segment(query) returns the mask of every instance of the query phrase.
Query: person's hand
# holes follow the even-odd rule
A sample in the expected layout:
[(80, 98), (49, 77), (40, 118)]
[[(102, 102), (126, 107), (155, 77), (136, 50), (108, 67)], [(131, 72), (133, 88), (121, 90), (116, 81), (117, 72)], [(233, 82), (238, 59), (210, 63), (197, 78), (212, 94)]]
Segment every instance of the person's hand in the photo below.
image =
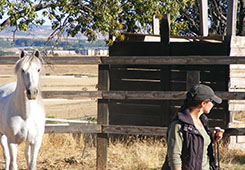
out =
[(225, 130), (220, 128), (221, 127), (215, 127), (215, 129), (212, 133), (212, 134), (214, 141), (218, 142), (222, 139), (223, 135), (223, 134)]

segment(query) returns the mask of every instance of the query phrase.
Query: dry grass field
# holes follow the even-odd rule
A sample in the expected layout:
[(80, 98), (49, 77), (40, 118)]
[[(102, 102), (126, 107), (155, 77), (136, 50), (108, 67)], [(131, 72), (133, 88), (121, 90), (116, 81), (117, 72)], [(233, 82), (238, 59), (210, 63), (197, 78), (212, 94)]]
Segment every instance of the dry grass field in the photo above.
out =
[[(43, 140), (42, 146), (39, 153), (38, 162), (38, 169), (43, 170), (92, 170), (96, 169), (96, 144), (95, 136), (80, 134), (45, 134)], [(108, 150), (108, 170), (160, 170), (166, 154), (166, 143), (164, 139), (146, 138), (145, 139), (132, 137), (128, 137), (125, 141), (114, 140), (110, 142)], [(96, 88), (98, 68), (94, 65), (72, 66), (58, 66), (48, 65), (42, 75), (47, 75), (42, 78), (42, 90), (97, 90)], [(85, 98), (80, 100), (45, 100), (45, 106), (48, 117), (85, 120), (92, 117), (96, 117), (97, 111), (97, 103), (96, 99), (91, 99)], [(227, 151), (227, 146), (224, 144), (221, 145), (221, 164), (222, 170), (245, 170), (245, 152), (231, 150)], [(0, 66), (0, 85), (15, 80), (13, 73), (13, 66)], [(24, 156), (24, 145), (21, 145), (18, 155), (18, 162), (20, 170), (25, 170), (26, 166)], [(4, 163), (2, 155), (0, 153), (0, 169), (4, 169)], [(61, 75), (62, 75), (67, 77), (56, 77)], [(74, 74), (75, 78), (70, 76)]]
[[(39, 153), (37, 167), (41, 170), (96, 170), (96, 153), (95, 140), (93, 136), (87, 135), (61, 134), (44, 134), (43, 143)], [(108, 170), (160, 170), (166, 154), (166, 148), (165, 141), (162, 139), (148, 138), (146, 139), (130, 137), (125, 141), (110, 141), (108, 151)], [(220, 148), (221, 166), (221, 170), (244, 170), (245, 162), (245, 153), (240, 151), (232, 150), (227, 151), (227, 146), (223, 143)], [(21, 145), (18, 156), (18, 162), (20, 170), (25, 170), (26, 166), (24, 156), (24, 145)], [(4, 165), (3, 158), (0, 156), (0, 169), (3, 169)]]

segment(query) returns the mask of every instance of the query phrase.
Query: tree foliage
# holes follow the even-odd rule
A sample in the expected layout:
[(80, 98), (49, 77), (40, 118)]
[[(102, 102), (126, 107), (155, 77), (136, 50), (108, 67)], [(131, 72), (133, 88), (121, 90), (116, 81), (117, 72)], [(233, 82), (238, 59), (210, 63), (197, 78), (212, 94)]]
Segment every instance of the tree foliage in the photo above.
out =
[[(9, 26), (15, 27), (15, 31), (26, 31), (34, 25), (41, 25), (45, 23), (43, 17), (47, 17), (51, 21), (53, 32), (50, 36), (50, 39), (58, 38), (65, 34), (65, 35), (73, 37), (80, 33), (81, 33), (87, 36), (89, 40), (95, 40), (99, 34), (115, 36), (121, 39), (125, 38), (119, 33), (124, 32), (152, 32), (152, 19), (154, 14), (160, 18), (162, 14), (171, 14), (171, 35), (177, 35), (181, 34), (184, 35), (188, 34), (196, 36), (200, 34), (199, 19), (199, 11), (200, 1), (190, 0), (61, 0), (14, 0), (0, 0), (0, 20), (4, 16), (8, 16), (5, 20), (1, 20), (0, 25), (0, 31)], [(210, 32), (218, 34), (225, 34), (226, 28), (227, 0), (208, 0), (209, 8)], [(243, 23), (242, 21), (244, 17), (243, 0), (239, 0), (239, 26)], [(41, 13), (41, 18), (37, 13)], [(109, 38), (108, 40), (109, 44), (111, 41)]]
[(74, 37), (79, 33), (81, 33), (87, 36), (89, 41), (97, 38), (98, 33), (105, 35), (109, 34), (123, 39), (119, 32), (139, 32), (143, 30), (145, 32), (152, 32), (152, 19), (153, 15), (160, 16), (167, 13), (171, 14), (171, 20), (172, 34), (178, 34), (180, 30), (187, 26), (185, 22), (180, 20), (177, 23), (176, 20), (180, 14), (179, 11), (180, 7), (184, 9), (194, 3), (194, 0), (117, 0), (45, 0), (18, 0), (12, 1), (4, 0), (0, 0), (0, 19), (7, 15), (8, 17), (0, 23), (0, 31), (9, 26), (15, 27), (15, 31), (26, 31), (34, 25), (41, 25), (46, 22), (43, 18), (38, 16), (37, 11), (44, 17), (48, 17), (52, 25), (53, 32), (50, 36), (50, 38), (60, 37), (65, 31), (66, 35)]
[[(209, 33), (211, 34), (226, 35), (227, 23), (228, 0), (208, 0), (208, 16), (210, 24), (209, 27)], [(200, 5), (200, 0), (197, 0), (191, 5), (186, 8), (187, 7), (180, 7), (180, 14), (181, 14), (178, 18), (178, 20), (185, 20), (187, 25), (186, 29), (181, 31), (180, 33), (183, 34), (188, 34), (193, 35), (195, 36), (200, 35), (200, 11), (199, 13)], [(244, 35), (244, 28), (243, 30), (244, 24), (245, 8), (245, 1), (243, 0), (238, 0), (237, 19), (237, 35)]]

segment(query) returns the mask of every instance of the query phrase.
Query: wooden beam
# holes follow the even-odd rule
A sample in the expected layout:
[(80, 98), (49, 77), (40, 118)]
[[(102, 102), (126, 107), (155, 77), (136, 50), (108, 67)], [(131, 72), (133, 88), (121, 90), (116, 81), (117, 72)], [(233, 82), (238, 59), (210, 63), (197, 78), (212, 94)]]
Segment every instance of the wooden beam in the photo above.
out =
[(200, 6), (200, 26), (201, 36), (206, 36), (204, 37), (208, 36), (208, 0), (199, 0)]
[[(106, 170), (107, 168), (107, 156), (109, 141), (108, 134), (102, 132), (97, 134), (97, 146), (96, 151), (97, 155), (96, 164), (96, 169), (99, 170)], [(107, 125), (109, 124), (109, 115), (108, 100), (100, 99), (98, 101), (98, 106), (97, 123), (100, 125), (104, 124)]]
[(99, 133), (103, 130), (102, 129), (100, 125), (92, 124), (87, 124), (73, 123), (71, 124), (46, 124), (45, 127), (45, 133), (79, 133), (77, 132), (84, 133)]
[[(64, 57), (43, 57), (45, 64), (49, 64), (64, 65), (73, 65), (90, 64), (98, 64), (99, 59), (100, 58), (96, 56), (84, 57), (78, 57), (66, 56)], [(11, 56), (7, 57), (1, 56), (0, 59), (0, 65), (4, 65), (15, 64), (19, 58), (16, 56)]]
[[(136, 99), (141, 100), (181, 100), (185, 99), (185, 97), (186, 91), (104, 91), (102, 95), (104, 99), (112, 99), (121, 100), (130, 99), (132, 100)], [(244, 100), (245, 98), (245, 93), (239, 92), (218, 92), (217, 90), (216, 94), (224, 100), (233, 100), (231, 99)]]
[(165, 136), (167, 131), (167, 127), (161, 127), (143, 126), (135, 126), (117, 125), (103, 125), (102, 128), (103, 133), (114, 134), (122, 134), (129, 135), (127, 134), (136, 135), (134, 134), (143, 135), (152, 135), (161, 136)]
[[(154, 65), (208, 65), (213, 64), (218, 65), (241, 64), (245, 64), (245, 57), (220, 56), (163, 56), (111, 56), (109, 57), (73, 57), (75, 58), (69, 57), (49, 57), (45, 59), (46, 64), (63, 65), (68, 65), (91, 64), (118, 64), (122, 65), (127, 64), (132, 64), (139, 65), (137, 64)], [(15, 64), (18, 59), (17, 57), (0, 57), (0, 65), (4, 65)]]
[(231, 136), (235, 136), (244, 135), (245, 137), (245, 128), (227, 128), (226, 130), (225, 128), (224, 137)]
[(131, 65), (179, 65), (219, 65), (240, 64), (245, 64), (245, 57), (240, 57), (220, 56), (163, 56), (114, 56), (112, 57), (101, 57), (100, 59), (100, 63), (106, 64), (110, 64)]
[[(109, 99), (120, 100), (130, 99), (145, 100), (181, 100), (185, 99), (185, 97), (186, 91), (43, 91), (42, 94), (43, 94), (43, 98), (53, 98), (74, 99), (82, 99), (86, 97)], [(216, 91), (215, 93), (224, 100), (245, 100), (245, 93), (243, 92), (234, 92)]]
[(160, 32), (161, 40), (160, 40), (161, 42), (160, 55), (165, 56), (171, 55), (170, 54), (170, 15), (168, 14), (164, 14), (166, 15), (163, 15), (160, 26)]
[[(163, 127), (145, 126), (137, 126), (117, 125), (107, 125), (87, 124), (83, 124), (76, 123), (72, 124), (47, 124), (45, 127), (45, 133), (79, 133), (77, 132), (84, 133), (90, 133), (109, 134), (115, 134), (134, 135), (144, 135), (165, 136), (167, 131), (167, 127)], [(224, 136), (232, 136), (245, 135), (245, 128), (226, 128), (225, 131)]]
[(161, 42), (162, 43), (165, 45), (169, 44), (170, 34), (170, 14), (167, 14), (163, 15), (161, 22), (160, 28)]
[[(109, 141), (108, 135), (104, 133), (98, 133), (97, 136), (97, 147), (96, 151), (97, 155), (96, 164), (96, 169), (99, 170), (106, 170), (107, 168), (107, 156)], [(98, 85), (98, 89), (102, 91), (109, 91), (110, 89), (110, 65), (104, 65), (100, 64), (99, 66)], [(98, 101), (97, 118), (97, 123), (100, 125), (104, 124), (107, 125), (109, 124), (109, 105), (108, 100), (103, 99), (99, 99)]]
[(74, 99), (91, 98), (98, 98), (102, 97), (102, 91), (42, 91), (42, 97), (45, 99), (59, 98), (68, 99)]
[(236, 36), (236, 31), (237, 15), (237, 0), (228, 0), (228, 7), (227, 22), (227, 38), (229, 38), (230, 40), (231, 36)]
[(0, 64), (5, 65), (10, 65), (14, 64), (18, 61), (19, 57), (15, 56), (10, 56), (6, 57), (2, 56), (0, 58)]

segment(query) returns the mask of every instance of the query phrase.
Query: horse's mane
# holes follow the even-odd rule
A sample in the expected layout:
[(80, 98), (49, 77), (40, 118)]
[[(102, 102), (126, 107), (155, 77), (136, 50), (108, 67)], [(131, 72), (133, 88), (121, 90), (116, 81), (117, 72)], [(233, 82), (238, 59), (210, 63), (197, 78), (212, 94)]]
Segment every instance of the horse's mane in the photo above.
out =
[(35, 62), (42, 65), (44, 62), (43, 58), (41, 56), (37, 57), (34, 55), (25, 55), (24, 57), (19, 59), (16, 64), (15, 69), (15, 73), (16, 73), (22, 68), (23, 68), (24, 65), (28, 63), (29, 64), (31, 64), (31, 62)]

